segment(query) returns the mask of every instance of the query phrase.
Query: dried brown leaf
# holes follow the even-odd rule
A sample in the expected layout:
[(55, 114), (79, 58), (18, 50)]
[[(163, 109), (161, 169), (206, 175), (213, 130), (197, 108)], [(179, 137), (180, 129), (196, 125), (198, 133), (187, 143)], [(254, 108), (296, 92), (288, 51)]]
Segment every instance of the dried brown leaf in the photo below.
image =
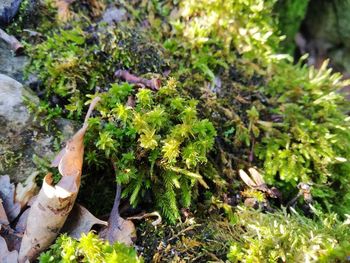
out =
[(18, 233), (11, 228), (10, 225), (4, 225), (0, 227), (0, 236), (2, 236), (5, 240), (7, 244), (9, 251), (13, 251), (14, 250), (19, 251), (20, 246), (23, 235), (23, 234)]
[(119, 207), (121, 195), (121, 185), (117, 183), (117, 188), (114, 203), (108, 222), (108, 226), (100, 232), (100, 237), (104, 239), (109, 241), (110, 245), (118, 241), (127, 245), (133, 245), (133, 239), (136, 239), (136, 234), (135, 227), (132, 221), (128, 220), (124, 220), (120, 215), (119, 211)]
[(58, 166), (59, 171), (62, 176), (78, 176), (80, 181), (80, 177), (83, 163), (84, 146), (83, 142), (84, 136), (88, 126), (88, 120), (90, 116), (92, 111), (100, 99), (101, 98), (97, 97), (91, 102), (88, 112), (87, 112), (83, 126), (66, 144), (66, 147), (59, 152), (59, 153), (51, 164), (54, 167)]
[(107, 226), (109, 224), (105, 221), (103, 221), (97, 218), (93, 215), (84, 207), (78, 204), (76, 204), (72, 210), (68, 218), (67, 219), (65, 224), (62, 229), (62, 232), (66, 232), (72, 237), (77, 239), (80, 238), (81, 234), (83, 233), (87, 234), (91, 229), (93, 225), (98, 224)]
[(58, 164), (58, 169), (62, 176), (61, 180), (54, 187), (52, 184), (52, 175), (48, 174), (44, 179), (42, 187), (39, 193), (36, 197), (29, 211), (26, 228), (23, 237), (19, 253), (19, 262), (21, 263), (27, 260), (31, 261), (35, 259), (39, 253), (48, 248), (57, 236), (74, 205), (80, 186), (84, 149), (83, 139), (88, 126), (88, 120), (94, 107), (101, 98), (96, 97), (91, 103), (82, 128), (68, 141), (65, 148), (59, 154), (52, 164), (54, 166)]
[(5, 210), (2, 203), (2, 199), (0, 197), (0, 226), (3, 225), (8, 225), (9, 223)]
[(110, 244), (117, 242), (123, 243), (127, 245), (133, 245), (133, 240), (137, 239), (136, 238), (136, 230), (134, 225), (132, 221), (130, 220), (126, 220), (121, 217), (120, 217), (113, 223), (115, 224), (109, 224), (109, 226), (102, 231), (100, 233), (100, 237), (104, 239), (109, 241)]
[(19, 215), (21, 208), (20, 204), (19, 203), (15, 203), (15, 188), (14, 184), (11, 184), (10, 179), (8, 175), (5, 175), (0, 177), (0, 197), (3, 201), (3, 206), (5, 210), (8, 219), (10, 223)]
[(25, 228), (26, 228), (27, 220), (29, 214), (30, 208), (29, 208), (25, 210), (21, 215), (16, 224), (15, 229), (16, 233), (23, 234), (24, 234)]
[(18, 252), (16, 251), (11, 251), (11, 253), (8, 249), (6, 242), (4, 238), (0, 236), (0, 262), (3, 263), (16, 263), (18, 259)]
[[(19, 262), (24, 262), (27, 260), (32, 261), (42, 251), (49, 247), (57, 236), (73, 206), (77, 195), (77, 191), (73, 192), (69, 191), (70, 190), (63, 187), (66, 185), (70, 186), (75, 184), (76, 178), (72, 176), (67, 178), (71, 180), (71, 183), (60, 186), (59, 183), (55, 186), (52, 185), (52, 175), (48, 174), (44, 179), (42, 188), (33, 204), (30, 208), (28, 216), (26, 228), (22, 241), (19, 254)], [(79, 189), (76, 186), (75, 189)]]
[(36, 195), (39, 189), (35, 181), (35, 179), (38, 174), (38, 172), (34, 172), (28, 177), (24, 183), (24, 185), (21, 183), (17, 184), (16, 189), (16, 191), (15, 202), (20, 204), (22, 208), (27, 205), (28, 201), (34, 196)]

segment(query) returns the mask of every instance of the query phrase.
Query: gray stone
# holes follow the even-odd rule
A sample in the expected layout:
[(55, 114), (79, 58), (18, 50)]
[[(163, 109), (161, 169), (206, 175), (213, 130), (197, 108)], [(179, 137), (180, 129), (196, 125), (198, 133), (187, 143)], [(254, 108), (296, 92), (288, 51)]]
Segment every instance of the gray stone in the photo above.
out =
[(36, 104), (38, 104), (39, 100), (29, 89), (23, 88), (22, 84), (11, 78), (5, 75), (0, 74), (0, 116), (2, 124), (2, 129), (0, 129), (0, 135), (9, 136), (9, 134), (16, 134), (20, 133), (30, 124), (31, 120), (31, 116), (27, 108), (24, 103), (24, 99), (27, 99)]
[(22, 1), (23, 0), (1, 0), (0, 3), (0, 24), (2, 25), (6, 25), (10, 23), (10, 22), (16, 14)]
[(17, 80), (18, 81), (23, 82), (23, 71), (29, 60), (28, 57), (24, 56), (14, 56), (13, 51), (11, 51), (9, 47), (5, 42), (1, 41), (0, 42), (0, 73), (11, 77)]
[[(26, 88), (19, 82), (5, 75), (0, 74), (0, 165), (0, 175), (5, 174), (9, 174), (12, 181), (17, 182), (25, 180), (31, 174), (38, 170), (33, 160), (36, 156), (49, 162), (55, 157), (54, 143), (54, 135), (44, 130), (37, 125), (32, 115), (26, 107), (25, 98), (35, 105), (39, 103), (38, 97), (30, 90)], [(65, 140), (72, 136), (75, 130), (74, 125), (70, 121), (61, 119), (57, 121), (58, 127), (61, 131)]]

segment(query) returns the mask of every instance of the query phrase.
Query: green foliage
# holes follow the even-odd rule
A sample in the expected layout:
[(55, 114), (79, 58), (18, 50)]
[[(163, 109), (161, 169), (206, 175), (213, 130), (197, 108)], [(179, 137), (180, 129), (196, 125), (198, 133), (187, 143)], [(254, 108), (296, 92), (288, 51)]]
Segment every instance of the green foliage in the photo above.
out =
[[(264, 168), (264, 177), (267, 183), (275, 185), (287, 196), (295, 192), (297, 184), (302, 181), (312, 184), (312, 193), (316, 201), (331, 212), (338, 212), (341, 218), (350, 212), (350, 166), (349, 162), (350, 146), (349, 118), (343, 113), (348, 110), (338, 90), (346, 84), (338, 74), (332, 74), (325, 66), (319, 70), (311, 69), (301, 63), (293, 64), (288, 55), (277, 54), (281, 38), (278, 34), (277, 19), (273, 16), (276, 0), (184, 1), (165, 1), (144, 2), (134, 8), (130, 2), (122, 4), (130, 13), (129, 25), (137, 29), (139, 21), (148, 21), (155, 38), (163, 44), (168, 53), (161, 53), (156, 45), (120, 26), (114, 28), (95, 25), (85, 21), (82, 25), (56, 29), (40, 44), (29, 49), (32, 60), (29, 71), (38, 72), (44, 86), (44, 103), (38, 108), (42, 115), (48, 115), (49, 124), (53, 118), (63, 114), (71, 118), (79, 119), (88, 100), (99, 94), (102, 98), (97, 116), (91, 119), (86, 137), (86, 163), (89, 169), (97, 168), (109, 174), (114, 166), (117, 183), (123, 184), (123, 197), (128, 197), (133, 206), (139, 205), (151, 195), (152, 201), (172, 224), (179, 218), (179, 207), (201, 206), (193, 201), (199, 195), (198, 186), (211, 187), (204, 194), (221, 203), (224, 211), (230, 211), (230, 206), (221, 200), (224, 195), (226, 201), (237, 194), (236, 169), (256, 165)], [(230, 226), (225, 240), (234, 237), (228, 259), (234, 261), (258, 262), (263, 260), (295, 262), (304, 256), (321, 261), (345, 259), (345, 252), (349, 250), (347, 227), (332, 214), (318, 216), (314, 221), (296, 214), (288, 215), (283, 212), (265, 214), (244, 209), (235, 215), (231, 210), (230, 219), (236, 217), (235, 231)], [(134, 73), (164, 72), (163, 55), (171, 60), (171, 73), (179, 82), (171, 78), (158, 92), (134, 87), (126, 83), (115, 83), (113, 72), (117, 69), (129, 69)], [(217, 136), (216, 151), (208, 158), (208, 153), (214, 145), (214, 136)], [(304, 8), (301, 1), (295, 1), (298, 11), (293, 18)], [(183, 239), (188, 246), (199, 247), (198, 243)], [(254, 197), (263, 199), (262, 193), (255, 193)]]
[[(107, 93), (101, 94), (102, 100), (98, 108), (101, 115), (100, 120), (92, 119), (90, 123), (91, 127), (87, 135), (88, 141), (96, 148), (91, 148), (87, 151), (87, 155), (92, 152), (103, 152), (106, 158), (112, 159), (116, 168), (116, 180), (125, 186), (122, 197), (128, 196), (132, 205), (136, 207), (148, 189), (154, 193), (157, 205), (169, 221), (173, 223), (179, 218), (178, 206), (187, 207), (191, 204), (191, 189), (199, 182), (202, 186), (207, 187), (202, 177), (198, 172), (199, 166), (207, 162), (207, 153), (213, 147), (215, 132), (212, 124), (206, 119), (200, 120), (197, 115), (196, 101), (179, 96), (174, 79), (169, 79), (166, 85), (156, 92), (144, 89), (135, 90), (132, 86), (126, 83), (120, 84), (113, 84)], [(135, 95), (136, 102), (134, 108), (127, 105), (128, 97)], [(181, 104), (173, 103), (181, 100)]]
[[(226, 68), (238, 58), (245, 64), (249, 64), (255, 60), (260, 66), (265, 67), (275, 60), (276, 56), (275, 52), (281, 39), (275, 32), (274, 23), (274, 18), (271, 14), (276, 0), (270, 0), (266, 1), (258, 0), (238, 1), (234, 0), (226, 1), (215, 1), (201, 0), (199, 1), (182, 1), (179, 5), (179, 10), (175, 18), (171, 17), (169, 21), (173, 29), (173, 38), (169, 39), (167, 38), (164, 44), (166, 48), (177, 55), (184, 56), (186, 60), (191, 63), (182, 66), (190, 67), (199, 71), (208, 79), (214, 80), (215, 76), (215, 71), (219, 68)], [(255, 68), (249, 68), (248, 72), (254, 72)]]
[[(279, 187), (286, 196), (290, 196), (299, 182), (313, 183), (313, 195), (328, 211), (336, 211), (343, 215), (350, 212), (349, 190), (345, 187), (349, 184), (349, 160), (350, 148), (349, 139), (350, 133), (349, 120), (345, 114), (348, 110), (342, 95), (336, 92), (346, 85), (339, 74), (332, 74), (325, 64), (319, 71), (305, 66), (303, 58), (298, 64), (293, 64), (288, 55), (277, 54), (281, 38), (278, 35), (278, 23), (273, 11), (278, 9), (280, 4), (285, 3), (285, 12), (301, 17), (306, 8), (307, 1), (283, 1), (279, 2), (254, 0), (248, 1), (210, 1), (202, 0), (181, 2), (178, 7), (180, 12), (168, 19), (173, 28), (170, 39), (166, 34), (165, 46), (175, 57), (174, 64), (179, 65), (177, 73), (182, 78), (188, 78), (183, 87), (195, 87), (188, 91), (201, 99), (201, 114), (213, 122), (222, 141), (217, 145), (217, 149), (222, 153), (218, 171), (231, 181), (235, 169), (254, 160), (254, 164), (264, 167), (266, 181)], [(204, 78), (212, 80), (212, 85), (205, 84)], [(280, 20), (281, 24), (288, 22)], [(202, 87), (199, 91), (196, 86)], [(284, 18), (290, 20), (290, 16)]]
[(113, 263), (117, 262), (124, 263), (139, 263), (143, 262), (142, 258), (138, 257), (134, 248), (125, 245), (121, 243), (116, 243), (112, 245), (100, 239), (94, 233), (90, 232), (87, 235), (83, 234), (79, 241), (62, 234), (56, 241), (55, 244), (51, 245), (50, 249), (40, 255), (39, 262), (42, 263), (56, 262), (65, 263), (74, 263), (80, 262), (101, 263), (99, 262)]
[(17, 153), (12, 150), (10, 146), (12, 145), (6, 145), (6, 141), (4, 139), (0, 139), (0, 143), (2, 143), (2, 146), (0, 152), (0, 172), (5, 173), (10, 169), (13, 168), (15, 168), (22, 156), (22, 154), (21, 153)]
[(234, 227), (234, 242), (232, 242), (228, 255), (229, 262), (345, 262), (350, 248), (349, 237), (350, 237), (349, 222), (341, 222), (335, 214), (320, 214), (313, 220), (300, 215), (295, 212), (288, 214), (284, 211), (272, 213), (272, 214), (240, 208), (235, 214), (236, 220)]
[[(85, 31), (81, 28), (87, 27), (89, 22), (82, 20), (79, 24), (68, 29), (59, 28), (52, 31), (42, 43), (28, 47), (28, 52), (31, 57), (31, 62), (27, 70), (29, 72), (35, 72), (42, 81), (42, 85), (45, 87), (43, 96), (48, 102), (55, 98), (57, 99), (50, 104), (57, 104), (57, 101), (64, 105), (64, 113), (69, 113), (70, 115), (81, 116), (85, 100), (85, 94), (94, 93), (96, 86), (103, 87), (111, 83), (114, 73), (116, 69), (128, 68), (132, 67), (137, 72), (143, 72), (151, 70), (157, 72), (166, 64), (160, 57), (160, 52), (156, 49), (156, 45), (145, 41), (140, 33), (132, 32), (125, 29), (116, 29), (102, 25), (96, 26), (96, 34), (89, 31)], [(40, 106), (39, 110), (44, 111), (46, 106)]]
[(295, 34), (299, 31), (301, 23), (304, 18), (306, 13), (309, 0), (279, 0), (275, 6), (274, 9), (278, 16), (278, 26), (282, 34), (286, 36), (286, 38), (281, 44), (282, 50), (289, 53), (293, 55), (295, 47)]
[(323, 202), (329, 209), (336, 205), (342, 214), (350, 212), (349, 207), (348, 191), (345, 186), (350, 183), (349, 168), (350, 146), (349, 142), (350, 136), (350, 127), (349, 118), (342, 111), (345, 102), (343, 96), (336, 91), (347, 84), (341, 80), (341, 74), (332, 74), (330, 69), (326, 69), (326, 62), (319, 71), (299, 64), (295, 66), (285, 63), (279, 63), (274, 69), (276, 73), (265, 88), (265, 92), (272, 97), (271, 102), (273, 106), (269, 110), (271, 114), (281, 115), (282, 121), (270, 121), (270, 125), (256, 148), (256, 153), (264, 163), (265, 173), (265, 179), (270, 183), (276, 183), (277, 178), (294, 186), (301, 181), (314, 183), (314, 195), (321, 198)]

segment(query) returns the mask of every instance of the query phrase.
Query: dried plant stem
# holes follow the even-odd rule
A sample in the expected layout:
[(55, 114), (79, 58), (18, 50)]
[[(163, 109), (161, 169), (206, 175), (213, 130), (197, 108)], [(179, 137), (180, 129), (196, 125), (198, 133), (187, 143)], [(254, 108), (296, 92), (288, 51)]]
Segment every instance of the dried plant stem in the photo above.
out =
[(4, 31), (1, 28), (0, 31), (0, 39), (1, 39), (6, 42), (6, 43), (10, 45), (11, 49), (15, 52), (16, 55), (20, 55), (23, 53), (24, 49), (23, 45), (13, 36), (9, 35)]

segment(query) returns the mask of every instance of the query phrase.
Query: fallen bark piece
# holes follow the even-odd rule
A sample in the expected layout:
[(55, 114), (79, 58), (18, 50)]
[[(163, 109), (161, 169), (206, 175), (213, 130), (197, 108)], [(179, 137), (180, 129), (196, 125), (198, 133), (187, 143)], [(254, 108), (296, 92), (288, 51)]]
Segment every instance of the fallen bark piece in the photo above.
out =
[(107, 226), (109, 224), (105, 221), (101, 220), (97, 218), (93, 215), (84, 207), (78, 204), (76, 204), (70, 214), (66, 221), (66, 222), (62, 229), (62, 232), (66, 232), (73, 238), (79, 239), (80, 238), (82, 233), (83, 233), (87, 234), (91, 229), (93, 225), (98, 224)]
[(0, 31), (0, 39), (1, 39), (7, 43), (15, 53), (16, 55), (20, 55), (23, 54), (24, 50), (24, 48), (22, 44), (13, 36), (9, 35), (4, 31), (1, 28)]
[(10, 223), (19, 215), (21, 208), (20, 204), (19, 203), (15, 203), (15, 188), (14, 184), (11, 184), (9, 175), (5, 175), (0, 177), (0, 197), (3, 201), (3, 206), (5, 210), (8, 219)]
[(5, 239), (0, 236), (0, 262), (3, 263), (16, 263), (18, 259), (18, 252), (16, 251), (12, 251), (10, 252), (7, 247), (7, 245)]
[(16, 189), (15, 202), (20, 204), (21, 208), (23, 209), (27, 204), (30, 199), (37, 194), (38, 190), (39, 190), (37, 185), (35, 181), (35, 179), (38, 174), (38, 172), (34, 172), (28, 177), (24, 183), (24, 185), (21, 183), (17, 184)]
[(143, 87), (147, 87), (151, 89), (152, 90), (157, 91), (159, 90), (161, 85), (161, 81), (159, 79), (155, 78), (153, 78), (150, 80), (143, 78), (137, 76), (130, 73), (126, 70), (117, 70), (114, 75), (116, 78), (120, 78), (130, 83)]
[(8, 225), (9, 223), (5, 210), (2, 204), (2, 200), (0, 197), (0, 226), (3, 225)]
[(53, 180), (51, 174), (48, 174), (44, 179), (42, 187), (35, 201), (31, 207), (28, 216), (26, 228), (23, 237), (19, 253), (19, 262), (24, 262), (28, 259), (30, 261), (34, 260), (38, 254), (50, 246), (57, 236), (65, 221), (74, 204), (77, 194), (78, 187), (76, 185), (76, 178), (73, 176), (65, 178), (64, 182), (62, 182), (63, 177), (59, 183), (55, 186), (52, 185)]

